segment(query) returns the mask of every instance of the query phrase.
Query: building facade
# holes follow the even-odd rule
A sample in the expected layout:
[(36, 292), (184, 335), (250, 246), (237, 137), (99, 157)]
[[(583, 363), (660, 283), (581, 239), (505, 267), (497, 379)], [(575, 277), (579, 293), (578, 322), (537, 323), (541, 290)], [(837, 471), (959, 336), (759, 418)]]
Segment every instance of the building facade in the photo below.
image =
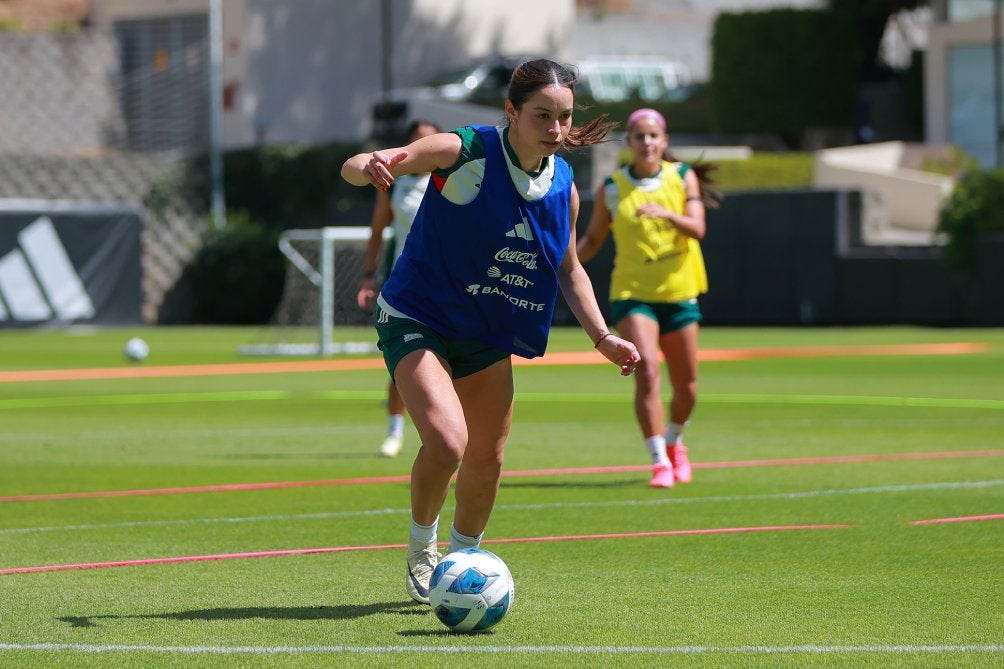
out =
[[(233, 148), (264, 142), (317, 142), (360, 139), (371, 135), (373, 104), (392, 88), (414, 86), (443, 71), (455, 69), (486, 55), (532, 53), (567, 59), (574, 14), (574, 0), (509, 0), (503, 4), (488, 0), (385, 0), (361, 2), (354, 0), (221, 0), (223, 55), (222, 71), (223, 119), (223, 146)], [(207, 17), (211, 0), (93, 0), (92, 23), (162, 35), (159, 43), (150, 42), (148, 58), (155, 64), (158, 58), (186, 58), (183, 43), (172, 36), (188, 17)]]
[[(1000, 75), (1004, 68), (1004, 59), (999, 48), (1001, 31), (1000, 1), (992, 0), (941, 0), (935, 3), (935, 19), (930, 28), (925, 58), (925, 97), (926, 141), (933, 143), (951, 143), (976, 158), (985, 167), (1004, 167), (1000, 121), (1002, 100)], [(998, 30), (993, 29), (996, 21)]]

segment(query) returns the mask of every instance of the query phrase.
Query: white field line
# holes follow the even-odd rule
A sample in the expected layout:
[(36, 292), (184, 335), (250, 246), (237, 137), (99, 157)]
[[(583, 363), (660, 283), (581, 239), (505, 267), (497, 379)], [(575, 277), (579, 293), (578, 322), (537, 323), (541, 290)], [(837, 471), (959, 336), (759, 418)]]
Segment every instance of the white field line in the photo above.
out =
[[(259, 428), (236, 427), (232, 428), (118, 429), (80, 431), (69, 434), (63, 431), (27, 432), (9, 432), (0, 434), (0, 443), (11, 442), (17, 446), (27, 446), (33, 441), (46, 441), (67, 440), (77, 444), (82, 439), (142, 438), (147, 443), (169, 442), (181, 438), (193, 439), (215, 437), (244, 437), (253, 438), (331, 436), (346, 434), (372, 434), (376, 440), (382, 437), (381, 426), (373, 424), (344, 425), (332, 424), (306, 427), (298, 426)], [(984, 415), (979, 417), (939, 418), (928, 416), (905, 419), (870, 418), (813, 418), (787, 417), (733, 420), (728, 418), (715, 419), (718, 424), (739, 423), (745, 428), (768, 426), (775, 430), (779, 426), (807, 426), (866, 427), (878, 425), (886, 427), (940, 426), (983, 427), (1000, 425), (1004, 420), (1004, 415), (997, 417)], [(536, 429), (542, 427), (553, 429), (582, 429), (582, 422), (562, 422), (548, 421), (526, 424)], [(517, 436), (528, 426), (513, 426), (513, 434)], [(622, 426), (624, 421), (613, 423), (594, 422), (598, 426), (615, 425)]]
[(516, 655), (521, 654), (604, 654), (694, 655), (703, 654), (811, 654), (994, 654), (1004, 652), (1004, 644), (968, 644), (946, 645), (908, 644), (873, 645), (801, 645), (779, 646), (765, 645), (719, 646), (686, 645), (680, 646), (474, 646), (463, 645), (453, 646), (417, 645), (381, 646), (323, 645), (289, 646), (159, 646), (151, 645), (43, 643), (32, 644), (0, 643), (0, 651), (27, 652), (132, 653), (153, 653), (199, 655), (285, 655), (308, 654), (385, 654), (389, 653), (456, 654), (475, 656), (480, 653)]
[[(1004, 479), (969, 482), (950, 482), (881, 486), (846, 489), (827, 489), (785, 493), (774, 493), (755, 495), (700, 497), (694, 498), (667, 498), (647, 500), (499, 505), (495, 507), (496, 512), (551, 509), (633, 507), (704, 503), (725, 503), (770, 500), (785, 500), (844, 495), (858, 495), (957, 489), (977, 489), (1004, 486)], [(281, 522), (389, 515), (405, 515), (411, 513), (409, 508), (390, 509), (392, 508), (304, 514), (268, 515), (245, 517), (209, 518), (154, 521), (135, 521), (115, 523), (0, 529), (0, 535), (147, 527), (158, 527), (224, 523)]]
[[(243, 437), (263, 439), (267, 438), (325, 436), (335, 436), (347, 434), (367, 434), (380, 435), (380, 426), (375, 427), (369, 424), (349, 425), (330, 424), (322, 426), (300, 427), (247, 428), (243, 427), (210, 429), (192, 429), (188, 428), (170, 429), (121, 429), (81, 431), (70, 433), (63, 431), (12, 433), (0, 434), (0, 442), (13, 442), (20, 447), (31, 441), (50, 442), (54, 440), (64, 440), (74, 444), (85, 438), (90, 439), (142, 439), (147, 443), (169, 442), (180, 438)], [(967, 426), (972, 425), (972, 421), (960, 421)]]

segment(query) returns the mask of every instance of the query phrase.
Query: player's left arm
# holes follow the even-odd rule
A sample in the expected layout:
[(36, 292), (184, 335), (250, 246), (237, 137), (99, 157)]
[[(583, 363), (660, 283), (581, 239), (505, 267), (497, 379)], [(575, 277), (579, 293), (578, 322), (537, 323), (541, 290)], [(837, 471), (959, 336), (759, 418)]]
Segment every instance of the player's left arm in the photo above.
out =
[(640, 358), (634, 344), (611, 333), (607, 327), (595, 297), (591, 281), (577, 256), (575, 225), (579, 208), (579, 197), (574, 184), (571, 191), (570, 213), (570, 233), (566, 252), (557, 273), (559, 286), (569, 307), (597, 349), (609, 360), (620, 366), (622, 375), (628, 375), (633, 372)]

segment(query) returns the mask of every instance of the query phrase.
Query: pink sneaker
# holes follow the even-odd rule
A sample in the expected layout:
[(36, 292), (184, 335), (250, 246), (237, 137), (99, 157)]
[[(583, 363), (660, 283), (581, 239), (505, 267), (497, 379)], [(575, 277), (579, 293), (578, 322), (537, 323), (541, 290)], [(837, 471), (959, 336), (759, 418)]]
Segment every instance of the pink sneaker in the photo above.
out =
[(674, 476), (672, 467), (660, 464), (656, 464), (653, 468), (653, 476), (649, 484), (650, 487), (657, 488), (670, 488), (674, 486)]
[(667, 454), (673, 467), (673, 474), (675, 479), (682, 483), (689, 483), (692, 479), (692, 468), (688, 458), (686, 446), (682, 442), (679, 442), (667, 448)]

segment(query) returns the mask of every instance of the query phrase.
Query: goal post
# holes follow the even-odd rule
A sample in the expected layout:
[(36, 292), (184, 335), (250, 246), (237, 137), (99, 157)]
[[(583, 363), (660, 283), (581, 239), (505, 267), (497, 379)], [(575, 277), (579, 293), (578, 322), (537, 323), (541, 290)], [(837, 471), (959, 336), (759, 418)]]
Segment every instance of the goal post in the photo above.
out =
[[(311, 229), (292, 229), (281, 232), (278, 243), (279, 249), (289, 262), (286, 283), (278, 309), (269, 326), (272, 342), (241, 346), (239, 352), (244, 355), (330, 356), (336, 354), (357, 354), (377, 351), (375, 342), (334, 342), (335, 325), (340, 321), (344, 324), (368, 322), (355, 304), (355, 294), (363, 274), (366, 245), (371, 233), (369, 226), (343, 226)], [(308, 330), (316, 327), (314, 341), (288, 341), (297, 330), (302, 331), (304, 327)], [(389, 226), (383, 235), (385, 245), (394, 236)]]

